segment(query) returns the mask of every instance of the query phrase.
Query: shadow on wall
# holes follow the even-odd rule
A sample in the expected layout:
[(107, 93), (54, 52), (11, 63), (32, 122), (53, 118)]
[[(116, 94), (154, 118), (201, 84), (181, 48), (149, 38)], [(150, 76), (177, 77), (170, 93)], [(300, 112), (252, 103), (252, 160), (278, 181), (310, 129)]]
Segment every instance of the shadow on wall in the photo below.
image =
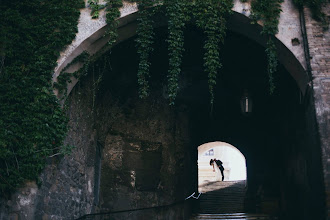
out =
[(223, 142), (211, 142), (198, 146), (198, 179), (199, 185), (205, 184), (205, 183), (213, 181), (219, 181), (219, 174), (217, 170), (213, 171), (213, 167), (210, 164), (210, 160), (215, 158), (220, 160), (223, 162), (224, 172), (224, 181), (246, 180), (246, 161), (244, 155), (235, 147), (227, 143)]

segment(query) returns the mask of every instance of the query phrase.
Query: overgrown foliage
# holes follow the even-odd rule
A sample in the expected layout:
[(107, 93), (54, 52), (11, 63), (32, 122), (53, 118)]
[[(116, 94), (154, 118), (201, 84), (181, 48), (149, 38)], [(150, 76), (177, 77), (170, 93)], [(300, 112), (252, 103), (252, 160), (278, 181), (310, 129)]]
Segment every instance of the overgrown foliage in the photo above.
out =
[(164, 0), (164, 5), (166, 9), (166, 14), (168, 18), (168, 40), (167, 38), (168, 46), (169, 59), (168, 80), (168, 92), (170, 104), (173, 105), (178, 92), (179, 87), (178, 80), (180, 72), (181, 72), (182, 56), (184, 50), (183, 45), (184, 47), (184, 40), (183, 29), (185, 25), (186, 21), (185, 11), (185, 7), (187, 6), (186, 2), (181, 0)]
[(273, 40), (273, 36), (278, 33), (278, 27), (281, 10), (281, 4), (284, 0), (253, 0), (252, 3), (251, 17), (254, 22), (258, 21), (258, 20), (262, 22), (263, 26), (262, 34), (266, 35), (268, 39), (267, 46), (265, 51), (267, 55), (268, 65), (267, 72), (268, 70), (269, 90), (271, 95), (275, 89), (274, 76), (273, 76), (277, 69), (277, 65), (278, 65), (276, 48), (275, 44)]
[(152, 16), (153, 16), (156, 10), (153, 6), (154, 2), (147, 0), (138, 0), (139, 15), (137, 19), (138, 23), (137, 32), (137, 36), (138, 36), (136, 41), (137, 45), (137, 49), (139, 57), (139, 64), (137, 76), (138, 80), (139, 88), (139, 98), (147, 98), (149, 91), (149, 86), (148, 81), (150, 76), (149, 72), (150, 66), (150, 61), (149, 61), (151, 53), (153, 50), (154, 37), (153, 22)]
[[(209, 80), (210, 102), (213, 103), (214, 97), (214, 87), (216, 83), (217, 74), (221, 66), (219, 55), (219, 45), (223, 42), (226, 31), (226, 21), (225, 16), (230, 13), (233, 5), (232, 0), (217, 1), (211, 0), (202, 1), (200, 0), (191, 1), (187, 0), (164, 0), (162, 6), (165, 10), (168, 21), (168, 36), (167, 40), (168, 46), (169, 63), (168, 76), (168, 93), (170, 105), (173, 105), (179, 90), (179, 85), (178, 81), (180, 76), (181, 70), (182, 57), (184, 50), (184, 28), (188, 22), (192, 23), (195, 22), (198, 27), (206, 34), (207, 38), (204, 46), (205, 52), (204, 65), (205, 71), (208, 75)], [(137, 38), (138, 48), (138, 53), (140, 57), (138, 76), (138, 81), (140, 88), (140, 97), (143, 98), (147, 96), (149, 87), (148, 82), (150, 76), (149, 72), (150, 66), (149, 58), (152, 51), (153, 37), (153, 18), (154, 10), (150, 10), (151, 6), (156, 3), (145, 0), (137, 1), (140, 9), (139, 25), (137, 30), (138, 40)]]
[(91, 15), (93, 19), (95, 19), (99, 17), (99, 11), (105, 8), (106, 6), (106, 4), (99, 4), (99, 0), (88, 0), (89, 7), (91, 8)]
[[(67, 118), (57, 99), (53, 93), (52, 80), (52, 72), (56, 65), (56, 61), (60, 51), (74, 39), (77, 28), (79, 13), (78, 9), (84, 7), (84, 0), (13, 0), (0, 3), (1, 18), (0, 23), (0, 153), (0, 194), (7, 194), (19, 187), (27, 180), (36, 179), (45, 165), (45, 159), (50, 156), (67, 153), (72, 147), (62, 145), (67, 131)], [(181, 70), (181, 64), (184, 41), (183, 31), (187, 22), (194, 23), (206, 34), (205, 44), (204, 67), (208, 76), (211, 104), (214, 102), (214, 89), (221, 64), (219, 57), (219, 45), (223, 42), (226, 32), (226, 17), (231, 11), (233, 0), (164, 0), (161, 4), (165, 9), (168, 20), (168, 43), (169, 53), (168, 92), (170, 101), (173, 105), (179, 89), (178, 81)], [(138, 20), (139, 24), (137, 32), (138, 37), (137, 42), (140, 59), (138, 74), (138, 82), (140, 86), (140, 97), (145, 98), (148, 94), (148, 86), (150, 63), (153, 41), (153, 22), (152, 18), (155, 12), (153, 5), (160, 2), (145, 0), (131, 0), (138, 3), (140, 11)], [(268, 59), (268, 69), (270, 88), (270, 93), (274, 91), (273, 75), (276, 70), (277, 63), (275, 43), (272, 39), (277, 32), (278, 21), (281, 10), (281, 0), (252, 0), (252, 18), (263, 23), (263, 34), (267, 35), (268, 40), (266, 52)], [(98, 18), (100, 9), (106, 8), (106, 18), (109, 28), (107, 32), (110, 47), (117, 41), (117, 19), (120, 15), (121, 0), (106, 0), (106, 4), (100, 5), (98, 0), (88, 0), (92, 18)], [(67, 73), (65, 67), (54, 86), (61, 93), (66, 94), (66, 84), (74, 77), (79, 77), (88, 67), (91, 58), (88, 53), (84, 53), (71, 63), (81, 62), (85, 63), (83, 69), (74, 73)], [(307, 6), (311, 8), (315, 18), (321, 21), (325, 19), (321, 9), (326, 0), (293, 0), (300, 7)]]
[(324, 0), (293, 0), (295, 4), (299, 7), (301, 7), (306, 6), (310, 8), (312, 12), (313, 18), (324, 23), (326, 23), (326, 17), (324, 13), (322, 11), (322, 5), (330, 1)]
[(106, 0), (107, 3), (106, 8), (106, 21), (109, 27), (107, 32), (107, 36), (108, 34), (110, 41), (109, 39), (108, 44), (110, 47), (116, 42), (118, 34), (117, 33), (117, 27), (118, 23), (117, 18), (121, 17), (120, 16), (120, 13), (119, 8), (123, 6), (122, 0)]
[(79, 15), (79, 8), (84, 7), (84, 1), (52, 0), (47, 1), (33, 0), (16, 0), (12, 1), (5, 1), (0, 4), (1, 17), (0, 22), (1, 61), (0, 88), (0, 190), (2, 195), (9, 193), (26, 181), (36, 179), (45, 165), (45, 159), (49, 156), (65, 152), (68, 148), (62, 145), (67, 131), (67, 118), (65, 114), (53, 92), (52, 81), (52, 71), (54, 70), (59, 52), (66, 45), (70, 44), (77, 31), (77, 23)]
[(196, 21), (196, 25), (204, 31), (206, 38), (204, 45), (205, 54), (204, 55), (204, 66), (205, 70), (208, 74), (208, 81), (210, 96), (210, 102), (213, 106), (214, 98), (214, 88), (216, 84), (217, 74), (222, 65), (220, 61), (220, 56), (219, 49), (220, 43), (224, 44), (224, 40), (226, 33), (226, 15), (231, 14), (231, 9), (233, 6), (233, 2), (230, 0), (215, 1), (209, 0), (196, 0), (196, 9), (194, 15)]
[[(67, 83), (71, 83), (72, 82), (71, 78), (79, 78), (83, 75), (86, 75), (89, 65), (90, 61), (90, 57), (89, 52), (85, 51), (78, 56), (69, 64), (63, 69), (57, 78), (57, 82), (53, 82), (53, 87), (58, 90), (59, 94), (62, 95), (63, 99), (65, 99), (67, 95)], [(83, 63), (83, 67), (76, 71), (72, 73), (67, 72), (68, 68), (77, 63)]]
[[(59, 93), (62, 97), (62, 99), (65, 99), (67, 94), (67, 84), (72, 82), (72, 78), (79, 78), (87, 74), (88, 68), (90, 64), (97, 57), (97, 53), (92, 56), (85, 50), (63, 69), (57, 78), (57, 82), (53, 83), (53, 87), (58, 90)], [(116, 30), (118, 24), (117, 19), (120, 15), (119, 9), (122, 5), (122, 0), (107, 0), (105, 4), (99, 6), (99, 0), (89, 0), (88, 3), (91, 10), (91, 15), (93, 19), (98, 18), (99, 14), (99, 11), (105, 8), (106, 10), (106, 20), (108, 24), (108, 28), (106, 34), (109, 39), (108, 44), (101, 50), (105, 50), (107, 48), (111, 48), (116, 41), (118, 35)], [(80, 69), (72, 73), (67, 72), (67, 69), (77, 63), (81, 63), (84, 65)], [(101, 78), (98, 80), (100, 81), (103, 79)]]

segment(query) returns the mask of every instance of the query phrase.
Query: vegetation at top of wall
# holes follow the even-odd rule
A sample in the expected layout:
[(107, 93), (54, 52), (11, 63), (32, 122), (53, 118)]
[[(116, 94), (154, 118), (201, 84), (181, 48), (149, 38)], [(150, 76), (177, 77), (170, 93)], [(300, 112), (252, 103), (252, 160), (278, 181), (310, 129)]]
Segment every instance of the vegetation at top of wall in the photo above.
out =
[[(204, 68), (208, 75), (209, 81), (210, 103), (213, 104), (214, 100), (214, 88), (216, 84), (217, 73), (221, 67), (221, 63), (219, 59), (219, 43), (223, 43), (223, 39), (226, 32), (226, 21), (225, 16), (230, 13), (233, 6), (233, 0), (189, 0), (164, 0), (163, 5), (167, 10), (169, 36), (168, 37), (169, 59), (168, 82), (168, 92), (171, 106), (173, 105), (179, 89), (178, 79), (181, 71), (181, 64), (184, 40), (183, 37), (183, 29), (187, 21), (191, 22), (194, 21), (198, 27), (202, 29), (207, 36), (204, 47), (205, 51), (204, 60)], [(269, 64), (267, 68), (269, 84), (269, 93), (271, 94), (275, 91), (274, 73), (276, 72), (278, 63), (275, 43), (273, 39), (278, 32), (278, 27), (281, 10), (281, 4), (284, 0), (252, 0), (251, 18), (254, 22), (261, 21), (263, 25), (262, 33), (268, 38), (267, 46), (265, 50)], [(144, 19), (140, 19), (139, 25), (137, 33), (139, 37), (137, 41), (140, 45), (138, 51), (140, 58), (138, 77), (138, 81), (140, 88), (140, 97), (144, 97), (148, 96), (148, 84), (150, 64), (148, 58), (152, 50), (153, 31), (152, 26), (152, 13), (148, 14), (148, 10), (142, 10), (141, 14)], [(293, 0), (297, 5), (307, 5), (311, 8), (315, 17), (325, 20), (321, 12), (321, 5), (327, 0)], [(149, 1), (139, 0), (137, 4), (144, 5)], [(248, 0), (240, 0), (244, 3)], [(149, 2), (149, 9), (152, 3)]]
[[(168, 86), (168, 92), (170, 104), (174, 104), (179, 88), (178, 80), (180, 75), (184, 41), (183, 34), (183, 30), (187, 22), (195, 22), (196, 26), (200, 28), (206, 36), (204, 47), (205, 52), (204, 57), (204, 69), (208, 76), (208, 80), (210, 96), (210, 103), (213, 104), (214, 100), (214, 89), (216, 85), (217, 75), (221, 66), (219, 55), (219, 45), (223, 43), (226, 32), (226, 16), (232, 12), (233, 0), (198, 0), (190, 1), (164, 0), (162, 4), (165, 9), (168, 20), (168, 28), (169, 34), (167, 38), (169, 55)], [(278, 25), (282, 0), (277, 0), (273, 1), (267, 0), (254, 0), (252, 3), (252, 13), (251, 17), (254, 22), (261, 21), (263, 24), (262, 34), (266, 35), (268, 40), (266, 51), (268, 62), (269, 92), (273, 93), (275, 88), (273, 75), (276, 71), (277, 67), (277, 60), (276, 47), (272, 38), (278, 31)], [(149, 57), (152, 50), (153, 36), (152, 17), (153, 13), (145, 9), (151, 7), (152, 3), (145, 7), (147, 1), (138, 1), (140, 12), (139, 26), (137, 32), (138, 38), (137, 40), (140, 59), (138, 75), (138, 81), (140, 88), (140, 98), (148, 97), (148, 81), (150, 77), (149, 72), (150, 64)]]
[[(204, 65), (205, 71), (208, 75), (209, 81), (210, 101), (213, 105), (214, 95), (214, 87), (216, 83), (217, 74), (221, 66), (219, 55), (219, 44), (222, 43), (226, 32), (226, 21), (225, 16), (230, 13), (233, 5), (232, 0), (207, 0), (203, 1), (199, 0), (194, 1), (184, 0), (163, 0), (162, 5), (168, 20), (168, 39), (167, 37), (169, 59), (168, 80), (168, 94), (170, 105), (174, 104), (179, 88), (178, 80), (181, 72), (182, 55), (184, 51), (184, 37), (183, 33), (187, 22), (196, 22), (196, 25), (208, 36), (204, 46), (205, 52)], [(150, 10), (151, 6), (156, 3), (151, 1), (141, 0), (137, 1), (140, 10), (139, 25), (137, 30), (138, 40), (137, 38), (138, 48), (138, 53), (140, 57), (138, 76), (138, 81), (140, 88), (140, 98), (148, 97), (148, 81), (150, 77), (149, 71), (150, 65), (149, 58), (152, 51), (153, 37), (152, 15), (154, 14), (154, 10)]]
[(322, 11), (322, 5), (330, 1), (326, 0), (293, 0), (293, 1), (298, 7), (302, 7), (306, 6), (310, 8), (314, 19), (315, 19), (322, 22), (322, 23), (326, 23), (326, 17), (324, 13)]
[[(138, 3), (139, 12), (137, 34), (137, 45), (140, 62), (137, 75), (139, 87), (139, 96), (143, 98), (147, 97), (149, 92), (149, 83), (150, 75), (149, 71), (151, 64), (149, 60), (153, 50), (152, 46), (154, 40), (153, 19), (152, 17), (155, 13), (154, 5), (162, 5), (165, 9), (168, 20), (168, 28), (169, 34), (167, 39), (169, 55), (168, 86), (168, 94), (171, 106), (173, 105), (179, 89), (178, 81), (181, 70), (181, 65), (184, 41), (183, 30), (187, 22), (196, 22), (196, 25), (203, 30), (207, 37), (204, 47), (205, 51), (204, 58), (204, 65), (205, 71), (208, 75), (208, 78), (211, 106), (214, 101), (214, 88), (216, 84), (217, 73), (221, 67), (221, 63), (219, 57), (219, 44), (223, 42), (224, 37), (226, 33), (226, 15), (230, 14), (233, 4), (233, 0), (165, 0), (161, 1), (135, 0), (130, 1)], [(278, 32), (278, 26), (281, 9), (281, 4), (284, 0), (252, 0), (251, 18), (254, 22), (261, 21), (263, 25), (262, 33), (268, 38), (266, 52), (268, 63), (269, 91), (271, 95), (275, 91), (274, 74), (278, 66), (276, 47), (272, 37)], [(119, 11), (116, 10), (109, 14), (113, 17), (107, 17), (107, 22), (111, 24), (110, 30), (113, 36), (110, 39), (112, 45), (117, 37), (115, 33), (116, 20), (119, 16)], [(297, 5), (307, 4), (313, 8), (320, 9), (320, 5), (326, 0), (294, 0)], [(121, 0), (109, 1), (106, 2), (120, 5)], [(94, 6), (98, 4), (98, 0), (89, 0), (89, 2), (94, 2)], [(108, 5), (107, 8), (113, 10), (117, 7), (112, 7)], [(241, 0), (241, 2), (248, 2), (245, 0)]]
[(5, 1), (0, 4), (1, 17), (0, 22), (0, 54), (1, 58), (0, 77), (0, 195), (8, 195), (27, 180), (36, 180), (45, 165), (46, 158), (66, 152), (68, 148), (62, 144), (67, 131), (67, 118), (56, 97), (53, 92), (52, 81), (52, 75), (60, 51), (73, 40), (77, 31), (77, 25), (80, 12), (79, 8), (84, 7), (84, 1), (80, 0), (16, 0), (12, 1)]
[[(72, 78), (79, 78), (87, 74), (88, 68), (91, 62), (93, 62), (98, 55), (103, 50), (107, 48), (111, 48), (116, 41), (117, 37), (117, 27), (118, 23), (117, 19), (120, 15), (119, 8), (123, 5), (121, 0), (106, 0), (106, 3), (102, 5), (99, 4), (99, 0), (88, 0), (88, 5), (91, 9), (91, 15), (93, 20), (99, 17), (99, 11), (105, 8), (106, 10), (106, 21), (108, 24), (108, 28), (106, 34), (109, 39), (108, 44), (97, 53), (92, 56), (86, 51), (83, 52), (78, 56), (71, 62), (62, 70), (57, 78), (57, 82), (54, 82), (53, 87), (58, 90), (59, 93), (62, 97), (62, 99), (65, 99), (67, 94), (67, 84), (72, 82)], [(78, 63), (82, 64), (82, 68), (81, 68), (76, 71), (72, 73), (67, 72), (67, 69), (73, 65)], [(101, 78), (98, 80), (100, 81), (103, 79)]]
[(108, 5), (104, 4), (99, 4), (99, 0), (88, 0), (88, 4), (91, 9), (91, 15), (93, 19), (95, 19), (99, 17), (99, 11), (103, 9)]

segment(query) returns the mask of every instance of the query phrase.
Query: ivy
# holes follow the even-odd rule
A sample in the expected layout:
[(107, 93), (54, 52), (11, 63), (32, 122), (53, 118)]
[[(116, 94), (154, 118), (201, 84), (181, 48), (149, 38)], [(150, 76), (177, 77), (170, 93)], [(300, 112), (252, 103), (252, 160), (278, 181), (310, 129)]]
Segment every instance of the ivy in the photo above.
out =
[[(207, 36), (204, 47), (205, 50), (204, 63), (205, 70), (208, 74), (209, 81), (210, 101), (212, 105), (214, 101), (214, 88), (216, 84), (217, 73), (221, 66), (219, 55), (219, 44), (223, 43), (226, 32), (226, 15), (230, 13), (233, 6), (232, 0), (208, 0), (204, 1), (198, 0), (193, 1), (183, 0), (165, 0), (161, 3), (165, 9), (168, 20), (168, 37), (167, 41), (168, 45), (169, 60), (168, 79), (168, 93), (170, 105), (174, 105), (179, 88), (179, 76), (181, 71), (182, 55), (184, 51), (184, 30), (185, 24), (189, 21), (196, 21), (196, 25), (202, 29)], [(154, 5), (160, 5), (158, 1), (137, 0), (139, 11), (137, 34), (137, 47), (139, 58), (139, 66), (137, 75), (139, 87), (139, 94), (140, 98), (144, 98), (148, 96), (149, 90), (150, 66), (150, 55), (153, 50), (152, 46), (154, 41), (153, 21), (152, 17), (155, 13)], [(116, 24), (116, 19), (120, 15), (118, 11), (113, 9), (116, 7), (110, 7), (111, 11), (107, 16), (107, 23), (110, 24), (110, 31), (111, 35), (109, 43), (112, 45), (117, 37), (115, 30)], [(108, 0), (108, 8), (110, 2)], [(116, 5), (121, 6), (121, 4)]]
[(77, 28), (78, 19), (80, 14), (79, 9), (85, 6), (83, 1), (51, 0), (47, 1), (31, 0), (22, 0), (18, 1), (4, 1), (0, 6), (2, 14), (0, 22), (0, 53), (1, 58), (0, 75), (0, 189), (1, 196), (8, 195), (27, 180), (36, 180), (45, 165), (45, 159), (56, 154), (67, 152), (71, 148), (62, 145), (67, 131), (67, 124), (68, 120), (56, 97), (53, 92), (52, 82), (52, 72), (55, 67), (60, 50), (74, 39)]
[(270, 94), (273, 94), (275, 90), (275, 85), (274, 81), (273, 74), (274, 73), (276, 72), (278, 63), (277, 58), (276, 47), (274, 41), (270, 38), (267, 43), (267, 46), (265, 51), (267, 56), (268, 63), (267, 68), (269, 84), (269, 90)]
[[(65, 98), (67, 94), (67, 83), (71, 83), (72, 82), (71, 78), (79, 78), (83, 75), (86, 75), (87, 73), (90, 61), (90, 57), (89, 52), (85, 51), (78, 56), (62, 70), (57, 78), (57, 82), (53, 82), (53, 87), (58, 90), (59, 94), (63, 95), (63, 98)], [(65, 71), (74, 64), (76, 64), (77, 63), (83, 63), (83, 67), (76, 71), (72, 73), (69, 73)]]
[(110, 47), (116, 42), (118, 34), (117, 33), (117, 29), (118, 23), (117, 19), (120, 17), (120, 13), (119, 8), (123, 6), (122, 0), (106, 0), (107, 4), (106, 5), (106, 21), (109, 27), (108, 28), (107, 34), (109, 37), (108, 46)]
[(278, 62), (277, 59), (276, 47), (272, 39), (272, 37), (278, 33), (278, 27), (281, 10), (281, 4), (284, 0), (253, 0), (251, 6), (252, 8), (251, 17), (254, 23), (259, 20), (263, 23), (263, 29), (261, 33), (267, 36), (268, 38), (267, 46), (265, 51), (267, 55), (268, 65), (267, 71), (268, 73), (269, 89), (269, 93), (272, 95), (275, 89), (274, 76), (273, 76), (277, 69)]
[[(182, 55), (184, 51), (184, 27), (187, 22), (196, 22), (196, 25), (203, 30), (207, 37), (204, 47), (205, 50), (204, 63), (205, 70), (208, 74), (209, 89), (211, 98), (211, 104), (213, 104), (214, 98), (214, 88), (216, 84), (217, 73), (221, 66), (219, 55), (219, 44), (223, 42), (226, 31), (226, 21), (225, 16), (230, 13), (233, 6), (232, 0), (224, 0), (220, 1), (208, 0), (204, 1), (198, 0), (193, 1), (183, 0), (163, 0), (163, 6), (165, 9), (168, 20), (168, 37), (167, 41), (168, 45), (169, 62), (168, 77), (168, 93), (170, 105), (174, 105), (179, 88), (179, 76), (181, 71)], [(138, 53), (140, 57), (138, 76), (139, 91), (141, 99), (147, 97), (149, 88), (148, 81), (150, 77), (149, 71), (150, 67), (149, 56), (153, 49), (152, 47), (154, 34), (152, 17), (155, 12), (149, 9), (158, 2), (153, 1), (141, 0), (136, 2), (138, 2), (139, 8), (139, 13), (137, 35)]]
[(270, 35), (274, 35), (278, 33), (278, 27), (281, 10), (281, 4), (284, 0), (253, 0), (251, 6), (251, 20), (256, 21), (260, 20), (263, 24), (263, 29), (261, 33), (263, 34)]
[(225, 16), (231, 13), (231, 9), (233, 6), (233, 2), (230, 0), (215, 1), (209, 0), (196, 0), (196, 10), (194, 15), (196, 18), (196, 25), (204, 31), (206, 38), (204, 45), (205, 54), (204, 57), (204, 66), (205, 70), (208, 74), (208, 81), (210, 96), (210, 102), (213, 106), (214, 98), (214, 89), (216, 85), (217, 74), (222, 65), (220, 61), (220, 55), (219, 51), (220, 43), (224, 43), (224, 39), (226, 34), (226, 20)]
[(183, 29), (185, 25), (186, 19), (187, 18), (184, 13), (184, 9), (186, 5), (184, 0), (165, 0), (164, 3), (166, 10), (166, 14), (168, 17), (168, 27), (169, 35), (167, 40), (168, 44), (169, 59), (168, 82), (168, 92), (170, 103), (170, 105), (173, 105), (179, 89), (178, 82), (179, 75), (181, 71), (182, 55), (184, 50), (183, 45), (184, 47), (184, 40)]
[(153, 50), (152, 46), (154, 38), (153, 21), (152, 17), (155, 13), (155, 9), (151, 9), (154, 3), (149, 0), (138, 0), (139, 15), (137, 19), (138, 23), (137, 32), (137, 41), (136, 39), (137, 47), (137, 52), (139, 56), (139, 64), (137, 76), (138, 80), (139, 90), (139, 98), (147, 98), (149, 91), (149, 85), (148, 81), (150, 76), (149, 71), (150, 67), (150, 63), (149, 59), (150, 55)]
[(93, 19), (95, 19), (99, 17), (99, 11), (105, 8), (107, 6), (105, 5), (101, 5), (99, 4), (99, 0), (88, 0), (89, 7), (91, 8), (91, 15)]

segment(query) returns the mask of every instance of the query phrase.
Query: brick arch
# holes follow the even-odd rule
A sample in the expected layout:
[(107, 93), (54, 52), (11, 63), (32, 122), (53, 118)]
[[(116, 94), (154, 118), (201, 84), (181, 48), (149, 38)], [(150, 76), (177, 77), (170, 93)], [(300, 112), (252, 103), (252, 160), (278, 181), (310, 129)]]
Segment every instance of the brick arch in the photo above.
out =
[[(279, 60), (295, 80), (303, 95), (306, 90), (308, 82), (308, 77), (305, 70), (305, 64), (302, 44), (301, 46), (296, 47), (291, 44), (290, 38), (299, 40), (301, 36), (298, 16), (294, 17), (292, 14), (298, 14), (297, 10), (292, 9), (292, 5), (290, 5), (289, 1), (285, 1), (283, 10), (284, 12), (284, 16), (282, 15), (280, 20), (279, 31), (275, 38), (278, 51), (278, 56)], [(58, 77), (63, 69), (67, 66), (78, 56), (84, 51), (88, 51), (92, 55), (100, 56), (107, 50), (101, 51), (101, 49), (105, 46), (109, 39), (105, 34), (108, 26), (104, 23), (84, 40), (77, 45), (69, 45), (70, 51), (58, 59), (59, 64), (56, 68), (53, 75), (53, 82), (56, 82)], [(230, 17), (228, 21), (228, 28), (229, 30), (247, 37), (265, 47), (266, 43), (266, 38), (260, 34), (262, 27), (260, 24), (251, 24), (251, 19), (248, 18), (250, 5), (247, 3), (243, 3), (236, 1), (233, 9), (234, 13)], [(135, 36), (137, 24), (137, 9), (133, 7), (130, 11), (118, 19), (119, 23), (118, 28), (118, 36), (116, 44), (124, 41), (131, 37)], [(84, 65), (79, 62), (67, 68), (66, 72), (72, 72), (76, 71)], [(71, 83), (67, 85), (68, 95), (78, 81), (78, 79), (73, 78)], [(55, 94), (59, 97), (58, 91), (54, 90)], [(160, 26), (163, 24), (157, 24)]]

